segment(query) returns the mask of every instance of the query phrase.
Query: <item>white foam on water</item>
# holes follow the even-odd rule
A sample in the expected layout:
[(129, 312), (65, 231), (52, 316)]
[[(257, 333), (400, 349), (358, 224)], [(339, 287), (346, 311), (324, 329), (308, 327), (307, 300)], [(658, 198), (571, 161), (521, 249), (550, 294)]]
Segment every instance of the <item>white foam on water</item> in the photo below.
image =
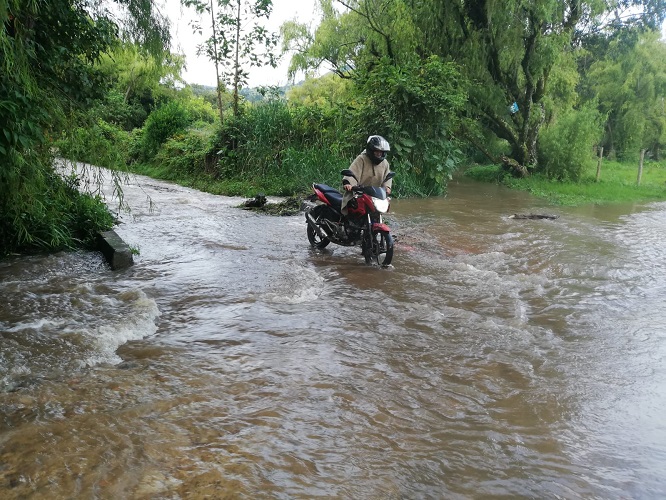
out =
[(316, 272), (298, 265), (297, 269), (273, 278), (269, 286), (269, 290), (262, 294), (262, 299), (268, 302), (282, 304), (299, 304), (313, 301), (318, 299), (322, 293), (325, 283), (325, 279)]
[(18, 323), (11, 327), (5, 327), (4, 330), (8, 333), (17, 333), (29, 330), (44, 330), (57, 328), (63, 326), (65, 322), (61, 319), (45, 318), (40, 318), (32, 321), (26, 321)]
[(117, 349), (122, 345), (130, 341), (142, 339), (154, 334), (157, 330), (156, 319), (161, 315), (156, 302), (152, 299), (147, 297), (140, 289), (121, 293), (119, 298), (126, 302), (123, 313), (116, 322), (109, 322), (90, 330), (86, 333), (95, 349), (93, 353), (81, 360), (81, 367), (88, 367), (103, 363), (117, 364), (123, 360), (116, 354)]

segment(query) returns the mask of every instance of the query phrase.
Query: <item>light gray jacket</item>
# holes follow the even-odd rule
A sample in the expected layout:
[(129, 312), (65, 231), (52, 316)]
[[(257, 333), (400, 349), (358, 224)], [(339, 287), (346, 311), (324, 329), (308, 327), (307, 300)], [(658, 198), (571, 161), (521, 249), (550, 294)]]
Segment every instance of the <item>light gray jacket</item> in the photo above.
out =
[[(358, 180), (358, 182), (353, 178), (347, 176), (343, 177), (343, 182), (347, 181), (353, 186), (358, 185), (391, 188), (393, 179), (383, 182), (390, 169), (388, 160), (384, 160), (375, 166), (372, 162), (365, 151), (356, 157), (349, 168), (354, 174)], [(352, 191), (344, 191), (342, 202), (342, 213), (346, 215), (347, 211), (346, 206), (353, 196)]]

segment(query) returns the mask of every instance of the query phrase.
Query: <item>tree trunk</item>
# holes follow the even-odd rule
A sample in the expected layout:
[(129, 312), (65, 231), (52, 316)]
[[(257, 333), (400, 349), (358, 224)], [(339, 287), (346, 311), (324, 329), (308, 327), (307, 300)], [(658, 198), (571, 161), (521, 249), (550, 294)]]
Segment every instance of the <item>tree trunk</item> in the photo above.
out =
[(501, 160), (504, 168), (512, 173), (512, 175), (519, 177), (528, 177), (530, 174), (526, 167), (514, 159), (509, 157), (505, 155), (502, 155)]
[(222, 89), (219, 72), (219, 64), (217, 46), (217, 40), (216, 35), (214, 9), (213, 4), (213, 0), (210, 0), (211, 18), (213, 34), (213, 45), (215, 64), (216, 73), (217, 91), (217, 99), (219, 111), (220, 122), (220, 126), (223, 126), (223, 115), (222, 100), (221, 95)]
[(235, 39), (236, 46), (234, 66), (233, 103), (233, 110), (234, 116), (238, 116), (239, 110), (239, 96), (240, 74), (241, 69), (240, 68), (240, 36), (241, 14), (241, 0), (237, 0), (236, 32), (236, 41)]

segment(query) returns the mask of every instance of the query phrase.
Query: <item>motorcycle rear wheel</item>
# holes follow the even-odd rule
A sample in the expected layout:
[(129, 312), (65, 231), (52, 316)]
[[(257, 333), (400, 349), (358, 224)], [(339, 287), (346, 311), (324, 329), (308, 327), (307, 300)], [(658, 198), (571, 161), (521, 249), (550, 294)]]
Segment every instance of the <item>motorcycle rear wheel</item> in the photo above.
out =
[(376, 262), (380, 266), (385, 267), (389, 266), (392, 260), (394, 246), (392, 237), (389, 232), (379, 232), (372, 235), (370, 240), (364, 238), (362, 246), (363, 254), (365, 258), (366, 264), (372, 264)]
[[(330, 242), (329, 238), (324, 237), (320, 237), (310, 223), (307, 223), (307, 236), (311, 246), (314, 248), (321, 249), (325, 248)], [(312, 217), (317, 221), (323, 216), (324, 210), (325, 205), (318, 205), (312, 209), (310, 213)]]

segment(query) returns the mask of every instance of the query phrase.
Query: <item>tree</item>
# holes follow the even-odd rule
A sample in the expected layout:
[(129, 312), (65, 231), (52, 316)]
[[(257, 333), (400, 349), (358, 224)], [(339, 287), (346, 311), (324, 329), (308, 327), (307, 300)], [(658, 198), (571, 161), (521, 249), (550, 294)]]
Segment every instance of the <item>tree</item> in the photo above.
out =
[(602, 112), (608, 117), (605, 125), (604, 150), (610, 153), (615, 151), (620, 157), (633, 158), (638, 156), (640, 149), (650, 149), (657, 158), (661, 150), (666, 144), (666, 112), (664, 108), (664, 99), (666, 95), (666, 43), (660, 40), (658, 32), (649, 32), (639, 36), (634, 43), (628, 44), (620, 39), (612, 40), (605, 58), (592, 63), (586, 77), (589, 87), (599, 98), (599, 105)]
[[(217, 12), (213, 0), (183, 0), (183, 4), (194, 7), (198, 13), (210, 15), (210, 25), (212, 34), (199, 49), (215, 64), (217, 74), (219, 107), (222, 111), (222, 82), (232, 87), (234, 117), (239, 115), (239, 93), (241, 88), (247, 84), (249, 75), (245, 67), (250, 66), (276, 66), (276, 59), (272, 50), (277, 44), (277, 35), (268, 32), (259, 22), (262, 18), (267, 20), (272, 10), (272, 0), (217, 0)], [(203, 25), (195, 21), (192, 25), (194, 32), (203, 33)]]
[(329, 0), (323, 0), (323, 20), (311, 43), (294, 61), (303, 66), (328, 62), (340, 76), (366, 70), (386, 57), (400, 67), (411, 53), (424, 60), (433, 55), (458, 63), (464, 75), (470, 83), (468, 115), (509, 144), (510, 153), (501, 158), (505, 165), (518, 175), (526, 175), (538, 165), (538, 135), (546, 117), (545, 105), (552, 71), (560, 60), (590, 37), (598, 37), (631, 26), (658, 27), (666, 15), (666, 0), (620, 0), (612, 2), (597, 0), (508, 0), (500, 2), (485, 0), (339, 0), (346, 13), (337, 16)]
[(112, 219), (102, 201), (83, 195), (76, 189), (75, 179), (66, 180), (55, 170), (49, 140), (57, 135), (71, 112), (89, 105), (111, 85), (93, 64), (107, 50), (124, 37), (136, 36), (146, 50), (161, 54), (168, 45), (168, 28), (152, 8), (152, 4), (139, 0), (120, 0), (115, 3), (124, 8), (129, 32), (114, 21), (119, 15), (109, 11), (106, 4), (94, 4), (79, 0), (54, 0), (47, 2), (27, 2), (19, 0), (0, 0), (0, 112), (3, 118), (0, 124), (0, 254), (18, 250), (51, 250), (74, 246), (90, 239), (95, 229), (111, 226)]

